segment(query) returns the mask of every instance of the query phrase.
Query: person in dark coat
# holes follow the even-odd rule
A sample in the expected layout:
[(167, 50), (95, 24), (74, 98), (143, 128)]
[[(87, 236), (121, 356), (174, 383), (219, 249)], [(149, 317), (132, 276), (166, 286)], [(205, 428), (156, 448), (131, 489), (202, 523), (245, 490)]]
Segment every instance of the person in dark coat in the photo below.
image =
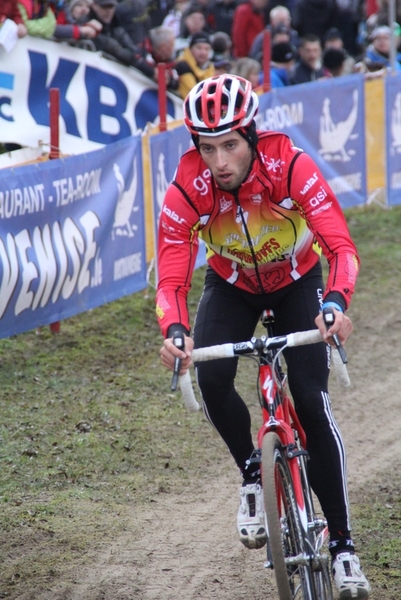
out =
[(313, 34), (319, 37), (321, 43), (323, 43), (324, 35), (329, 28), (338, 26), (340, 12), (336, 0), (298, 0), (293, 12), (292, 19), (292, 27), (297, 30), (300, 37), (305, 37), (306, 35)]
[(301, 43), (298, 49), (299, 57), (295, 64), (293, 69), (290, 73), (289, 78), (292, 85), (314, 81), (325, 76), (322, 66), (322, 46), (318, 36), (310, 34), (301, 39)]
[(121, 25), (119, 20), (116, 16), (117, 0), (94, 0), (88, 19), (97, 19), (102, 25), (102, 30), (93, 40), (96, 50), (100, 51), (111, 56), (123, 64), (137, 68), (145, 75), (151, 78), (155, 78), (155, 68), (145, 60), (145, 50), (134, 44), (126, 29)]

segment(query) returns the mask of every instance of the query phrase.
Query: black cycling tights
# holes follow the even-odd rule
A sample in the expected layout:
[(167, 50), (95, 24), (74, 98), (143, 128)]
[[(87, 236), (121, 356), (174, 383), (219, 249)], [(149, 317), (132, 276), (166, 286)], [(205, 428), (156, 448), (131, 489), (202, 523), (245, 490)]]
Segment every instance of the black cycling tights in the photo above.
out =
[[(284, 350), (284, 355), (287, 363), (288, 381), (298, 415), (307, 437), (307, 448), (310, 456), (309, 467), (310, 482), (320, 502), (331, 532), (350, 530), (346, 478), (346, 457), (340, 432), (332, 414), (328, 390), (329, 363), (327, 346), (322, 343)], [(316, 328), (315, 318), (319, 311), (323, 288), (321, 267), (319, 263), (301, 279), (271, 294), (259, 295), (248, 293), (224, 281), (209, 268), (206, 275), (204, 291), (199, 304), (194, 330), (195, 347), (249, 340), (253, 335), (263, 309), (273, 309), (275, 316), (275, 334), (279, 335)], [(237, 367), (237, 359), (225, 359), (197, 364), (197, 376), (207, 417), (225, 441), (239, 468), (243, 469), (254, 448), (251, 432), (250, 414), (247, 407), (235, 389), (234, 383)]]

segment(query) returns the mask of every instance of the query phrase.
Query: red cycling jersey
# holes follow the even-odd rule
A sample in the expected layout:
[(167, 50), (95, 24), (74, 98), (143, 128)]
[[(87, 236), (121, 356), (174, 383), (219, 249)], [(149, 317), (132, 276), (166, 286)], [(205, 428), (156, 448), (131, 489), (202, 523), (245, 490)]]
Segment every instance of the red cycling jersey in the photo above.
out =
[(157, 316), (164, 336), (170, 325), (180, 323), (189, 331), (190, 327), (187, 305), (187, 298), (198, 249), (198, 236), (204, 240), (207, 248), (207, 260), (210, 267), (224, 279), (236, 286), (255, 294), (273, 292), (300, 278), (316, 264), (322, 251), (329, 264), (329, 274), (325, 296), (330, 292), (339, 292), (348, 306), (354, 289), (359, 267), (359, 259), (339, 203), (313, 160), (301, 150), (293, 146), (287, 135), (275, 132), (259, 132), (257, 154), (246, 181), (233, 193), (218, 189), (209, 170), (196, 148), (191, 148), (181, 159), (173, 181), (167, 190), (160, 218), (158, 242), (158, 267)]

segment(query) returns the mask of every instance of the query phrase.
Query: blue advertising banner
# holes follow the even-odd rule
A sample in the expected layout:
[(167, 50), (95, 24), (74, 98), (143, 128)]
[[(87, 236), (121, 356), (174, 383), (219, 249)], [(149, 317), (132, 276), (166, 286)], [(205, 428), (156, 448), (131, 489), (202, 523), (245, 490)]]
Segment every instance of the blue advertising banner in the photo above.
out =
[[(9, 54), (0, 44), (0, 142), (14, 142), (24, 146), (37, 147), (39, 140), (48, 145), (50, 140), (49, 117), (49, 92), (52, 87), (58, 89), (60, 96), (60, 147), (63, 153), (76, 154), (91, 151), (135, 134), (150, 122), (158, 122), (159, 116), (158, 87), (156, 81), (146, 77), (137, 70), (104, 57), (101, 52), (95, 52), (73, 47), (66, 43), (48, 40), (38, 37), (27, 36), (20, 39)], [(169, 119), (179, 119), (182, 115), (182, 101), (177, 95), (167, 93), (167, 108)]]
[(141, 136), (125, 139), (84, 155), (5, 170), (1, 172), (0, 203), (0, 339), (53, 322), (58, 321), (140, 290), (146, 288), (146, 264), (142, 169)]
[(399, 72), (385, 77), (385, 100), (386, 116), (385, 120), (386, 126), (386, 175), (387, 201), (389, 205), (401, 204), (401, 75)]
[[(191, 138), (189, 133), (184, 125), (170, 131), (161, 133), (150, 137), (150, 153), (152, 177), (153, 203), (154, 224), (155, 230), (154, 235), (155, 243), (157, 243), (157, 236), (160, 213), (162, 209), (163, 200), (169, 184), (173, 178), (178, 164), (181, 157), (191, 146)], [(196, 264), (196, 269), (206, 263), (206, 253), (205, 244), (200, 239), (199, 249)], [(155, 256), (157, 256), (157, 247), (155, 250)]]
[(276, 89), (260, 97), (260, 106), (256, 121), (259, 129), (281, 131), (289, 135), (295, 145), (307, 152), (314, 160), (336, 195), (343, 208), (365, 203), (367, 195), (366, 172), (365, 120), (364, 109), (364, 85), (363, 76), (351, 75), (328, 80)]

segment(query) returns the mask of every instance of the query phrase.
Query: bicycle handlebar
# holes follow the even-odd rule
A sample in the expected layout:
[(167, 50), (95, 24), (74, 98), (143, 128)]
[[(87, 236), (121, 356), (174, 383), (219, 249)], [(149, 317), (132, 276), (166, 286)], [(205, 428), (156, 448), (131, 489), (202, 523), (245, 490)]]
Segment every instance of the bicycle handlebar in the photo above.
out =
[[(316, 343), (324, 341), (318, 329), (301, 332), (297, 332), (283, 336), (265, 337), (259, 339), (255, 338), (247, 342), (235, 343), (229, 343), (194, 349), (192, 352), (192, 358), (193, 362), (198, 362), (244, 355), (258, 354), (262, 349), (283, 348), (284, 346), (291, 347)], [(197, 411), (200, 407), (195, 397), (189, 372), (187, 370), (185, 374), (179, 377), (179, 382), (181, 390), (187, 409), (191, 412)], [(343, 387), (350, 387), (350, 381), (346, 366), (337, 352), (333, 352), (333, 362), (339, 384)]]

